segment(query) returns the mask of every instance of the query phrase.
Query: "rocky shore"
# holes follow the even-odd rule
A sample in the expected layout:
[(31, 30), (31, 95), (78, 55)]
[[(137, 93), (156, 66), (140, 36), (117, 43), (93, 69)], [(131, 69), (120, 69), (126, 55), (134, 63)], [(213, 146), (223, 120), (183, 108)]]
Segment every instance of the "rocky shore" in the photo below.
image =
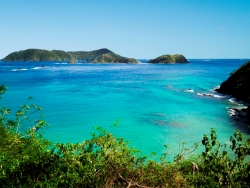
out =
[(234, 120), (243, 122), (249, 125), (250, 121), (249, 114), (249, 108), (228, 108), (228, 113)]
[(244, 101), (237, 100), (234, 96), (230, 95), (222, 94), (217, 91), (219, 89), (217, 88), (211, 91), (211, 93), (202, 93), (189, 88), (190, 89), (183, 89), (184, 92), (193, 93), (201, 97), (204, 97), (217, 99), (228, 100), (231, 104), (232, 102), (233, 106), (229, 105), (232, 107), (227, 107), (227, 113), (231, 116), (234, 121), (241, 122), (245, 124), (250, 125), (250, 112), (249, 103), (245, 103)]

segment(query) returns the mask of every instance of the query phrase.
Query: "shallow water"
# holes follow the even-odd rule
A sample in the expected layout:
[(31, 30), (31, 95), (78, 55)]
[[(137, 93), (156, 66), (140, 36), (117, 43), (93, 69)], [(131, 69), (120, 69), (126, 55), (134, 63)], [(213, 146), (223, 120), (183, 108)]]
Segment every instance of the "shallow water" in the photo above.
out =
[[(245, 126), (233, 120), (228, 114), (228, 107), (239, 107), (237, 103), (230, 102), (228, 98), (224, 98), (204, 96), (198, 93), (216, 94), (212, 91), (223, 81), (228, 78), (229, 74), (248, 60), (241, 60), (229, 59), (227, 60), (190, 60), (189, 64), (164, 65), (144, 64), (83, 64), (69, 65), (65, 63), (55, 62), (0, 62), (1, 84), (8, 85), (8, 90), (0, 101), (1, 106), (7, 106), (14, 111), (24, 104), (29, 96), (33, 97), (32, 103), (42, 106), (45, 120), (50, 124), (49, 128), (44, 130), (46, 138), (58, 142), (79, 142), (91, 138), (90, 133), (94, 131), (94, 126), (101, 126), (107, 130), (130, 141), (130, 145), (140, 149), (145, 155), (154, 151), (160, 154), (164, 152), (163, 144), (168, 144), (172, 147), (174, 153), (178, 152), (179, 139), (188, 143), (188, 146), (200, 141), (205, 133), (209, 134), (211, 128), (216, 128), (219, 140), (224, 143), (228, 142), (230, 136), (238, 129), (246, 131)], [(118, 128), (112, 124), (119, 120)], [(26, 126), (32, 126), (28, 122)]]

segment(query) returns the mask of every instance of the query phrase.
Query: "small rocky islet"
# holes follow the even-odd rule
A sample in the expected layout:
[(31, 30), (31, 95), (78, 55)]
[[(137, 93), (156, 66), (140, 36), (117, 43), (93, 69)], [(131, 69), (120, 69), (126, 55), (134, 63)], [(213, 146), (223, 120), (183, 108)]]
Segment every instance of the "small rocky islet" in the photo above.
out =
[(149, 60), (148, 63), (163, 64), (169, 64), (184, 63), (188, 63), (187, 59), (182, 55), (180, 54), (172, 54), (174, 55), (166, 54), (168, 55), (163, 55), (158, 57), (154, 59)]

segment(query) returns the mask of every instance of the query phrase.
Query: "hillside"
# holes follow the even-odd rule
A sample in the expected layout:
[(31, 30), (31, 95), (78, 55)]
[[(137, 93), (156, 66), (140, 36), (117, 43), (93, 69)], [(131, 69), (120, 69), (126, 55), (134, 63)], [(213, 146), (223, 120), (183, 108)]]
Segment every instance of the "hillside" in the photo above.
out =
[(14, 52), (5, 57), (2, 61), (70, 61), (73, 59), (88, 61), (95, 63), (137, 63), (137, 59), (123, 57), (107, 49), (103, 48), (103, 49), (96, 50), (87, 52), (87, 51), (65, 52), (66, 51), (54, 50), (50, 51), (46, 50), (36, 49), (30, 49)]
[(169, 55), (163, 55), (158, 57), (154, 59), (149, 60), (148, 63), (154, 63), (167, 64), (182, 63), (188, 63), (187, 59), (182, 55), (178, 54), (172, 55), (167, 54)]
[[(91, 61), (91, 60), (99, 58), (102, 54), (112, 54), (114, 58), (115, 56), (116, 58), (116, 54), (109, 50), (105, 48), (102, 49), (90, 51), (83, 51), (69, 52), (67, 52), (76, 58), (76, 59), (81, 60), (87, 60)], [(118, 54), (117, 56), (119, 56)]]
[(91, 62), (96, 63), (101, 62), (106, 63), (104, 62), (115, 63), (137, 63), (137, 60), (132, 58), (127, 58), (119, 56), (114, 56), (111, 54), (103, 54), (99, 57), (97, 57), (93, 58)]
[[(248, 61), (238, 69), (230, 74), (230, 76), (227, 80), (222, 83), (219, 89), (215, 89), (220, 93), (230, 95), (231, 95), (237, 99), (240, 100), (244, 101), (246, 103), (250, 104), (250, 89), (249, 91), (250, 83), (250, 61)], [(248, 119), (248, 125), (250, 125), (250, 107), (249, 104), (247, 109), (243, 109), (244, 112), (246, 112)]]
[(229, 78), (221, 84), (220, 88), (216, 90), (218, 91), (218, 92), (229, 95), (232, 95), (239, 100), (243, 100), (245, 102), (250, 103), (250, 89), (249, 91), (250, 83), (250, 61), (249, 61), (243, 65), (238, 69), (232, 73), (231, 73)]
[(6, 56), (2, 61), (64, 61), (69, 60), (73, 57), (71, 55), (66, 52), (57, 50), (47, 51), (49, 50), (33, 49), (26, 49), (28, 50), (23, 50), (15, 52), (12, 53)]
[(87, 52), (83, 51), (71, 52), (67, 52), (70, 54), (76, 58), (76, 59), (81, 60), (85, 60), (89, 61), (93, 63), (137, 63), (137, 60), (133, 58), (129, 58), (123, 57), (105, 48), (101, 49)]

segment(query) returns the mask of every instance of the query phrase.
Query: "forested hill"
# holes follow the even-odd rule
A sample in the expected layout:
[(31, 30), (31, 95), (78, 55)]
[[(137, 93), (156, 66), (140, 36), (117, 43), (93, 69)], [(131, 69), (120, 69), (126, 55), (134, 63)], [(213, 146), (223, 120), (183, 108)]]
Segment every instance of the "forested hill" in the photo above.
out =
[(67, 52), (74, 57), (79, 60), (85, 60), (96, 63), (137, 63), (137, 60), (133, 58), (131, 58), (123, 57), (109, 50), (109, 49), (104, 48), (102, 49), (96, 50), (87, 52), (85, 51)]
[(15, 52), (12, 53), (5, 57), (2, 61), (64, 61), (72, 59), (72, 56), (68, 53), (64, 51), (54, 50), (51, 51), (38, 49), (26, 49), (28, 50), (23, 50)]
[(96, 63), (137, 63), (137, 60), (133, 58), (129, 58), (123, 57), (105, 48), (101, 49), (92, 51), (85, 51), (67, 52), (59, 50), (53, 50), (51, 51), (39, 49), (29, 49), (15, 52), (11, 53), (4, 58), (3, 57), (2, 61), (69, 61), (73, 59), (88, 61)]
[(219, 92), (225, 94), (231, 95), (238, 99), (238, 100), (242, 100), (247, 103), (250, 103), (250, 92), (249, 88), (250, 78), (250, 61), (248, 61), (238, 69), (230, 74), (230, 76), (227, 80), (222, 83), (219, 89), (216, 90)]

